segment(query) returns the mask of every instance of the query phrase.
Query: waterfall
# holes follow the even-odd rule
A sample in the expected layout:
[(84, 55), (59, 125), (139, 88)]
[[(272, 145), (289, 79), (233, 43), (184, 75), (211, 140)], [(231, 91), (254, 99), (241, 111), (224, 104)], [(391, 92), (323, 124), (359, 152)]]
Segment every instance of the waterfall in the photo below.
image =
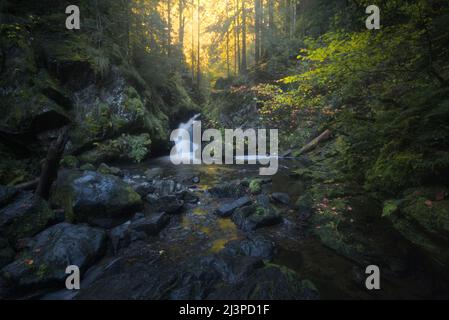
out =
[[(190, 133), (190, 139), (188, 140), (185, 139), (177, 141), (175, 144), (175, 148), (177, 151), (176, 158), (180, 160), (194, 160), (195, 151), (202, 147), (193, 142), (193, 124), (200, 116), (200, 114), (197, 114), (190, 119), (190, 120), (185, 123), (181, 123), (177, 129), (186, 130)], [(189, 152), (185, 152), (185, 150), (189, 150)]]

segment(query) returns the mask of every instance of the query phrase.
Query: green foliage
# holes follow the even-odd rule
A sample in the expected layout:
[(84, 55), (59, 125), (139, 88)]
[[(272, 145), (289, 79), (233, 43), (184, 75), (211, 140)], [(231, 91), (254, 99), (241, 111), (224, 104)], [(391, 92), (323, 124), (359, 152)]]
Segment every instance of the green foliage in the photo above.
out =
[(99, 159), (94, 159), (96, 160), (92, 162), (99, 162), (109, 160), (116, 160), (120, 159), (125, 160), (132, 160), (136, 162), (141, 162), (148, 155), (150, 151), (150, 147), (152, 142), (149, 134), (143, 134), (135, 136), (126, 134), (122, 134), (118, 139), (108, 141), (107, 143), (97, 144), (97, 151), (100, 155)]
[[(392, 194), (396, 194), (405, 188), (430, 183), (449, 183), (445, 177), (449, 173), (448, 138), (447, 124), (449, 119), (448, 94), (449, 65), (447, 57), (440, 54), (449, 40), (449, 34), (442, 21), (449, 13), (448, 6), (434, 6), (433, 2), (413, 1), (406, 4), (391, 0), (386, 0), (384, 5), (396, 9), (396, 15), (389, 13), (381, 30), (355, 30), (347, 27), (328, 32), (319, 37), (309, 37), (304, 40), (305, 46), (298, 55), (301, 65), (299, 72), (283, 79), (281, 84), (259, 86), (259, 92), (265, 99), (260, 110), (265, 121), (286, 128), (292, 120), (290, 134), (297, 139), (297, 145), (302, 145), (304, 140), (297, 132), (310, 132), (306, 119), (309, 114), (311, 121), (325, 123), (338, 134), (336, 146), (338, 155), (334, 165), (350, 179), (358, 181), (370, 189)], [(302, 121), (297, 121), (294, 115), (301, 115)], [(291, 145), (295, 145), (294, 140), (286, 139)], [(336, 20), (339, 13), (334, 11)]]

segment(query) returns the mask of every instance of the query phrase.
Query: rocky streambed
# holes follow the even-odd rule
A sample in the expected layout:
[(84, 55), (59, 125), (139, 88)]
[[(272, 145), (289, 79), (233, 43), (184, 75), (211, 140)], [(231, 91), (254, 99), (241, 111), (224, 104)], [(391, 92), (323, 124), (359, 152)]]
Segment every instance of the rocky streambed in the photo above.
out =
[[(319, 200), (311, 191), (319, 187), (304, 176), (310, 165), (306, 160), (282, 160), (280, 173), (269, 179), (259, 177), (256, 166), (173, 166), (165, 156), (142, 164), (116, 168), (105, 165), (95, 168), (62, 170), (55, 185), (50, 203), (35, 198), (31, 192), (21, 192), (9, 187), (2, 187), (0, 200), (1, 264), (0, 297), (5, 298), (54, 299), (246, 299), (423, 298), (445, 293), (443, 283), (424, 257), (411, 248), (408, 242), (392, 230), (391, 224), (377, 214), (378, 206), (374, 200), (347, 187), (327, 190)], [(368, 291), (365, 286), (365, 268), (370, 264), (380, 265), (382, 272), (382, 291)], [(81, 290), (71, 291), (65, 289), (65, 270), (68, 265), (78, 265), (82, 273)]]

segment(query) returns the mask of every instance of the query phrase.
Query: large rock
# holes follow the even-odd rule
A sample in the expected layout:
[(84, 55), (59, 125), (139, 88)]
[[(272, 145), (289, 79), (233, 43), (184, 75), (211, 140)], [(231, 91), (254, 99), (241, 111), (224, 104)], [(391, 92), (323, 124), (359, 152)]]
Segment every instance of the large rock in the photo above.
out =
[(233, 214), (232, 219), (237, 226), (241, 229), (245, 231), (250, 231), (259, 228), (274, 225), (280, 223), (282, 219), (281, 215), (274, 208), (270, 207), (263, 207), (256, 204), (251, 205), (237, 209)]
[(160, 197), (154, 194), (149, 194), (146, 198), (149, 205), (147, 211), (154, 213), (163, 212), (171, 214), (175, 214), (180, 212), (184, 205), (184, 200), (178, 199), (178, 197), (174, 195), (168, 195)]
[(284, 193), (280, 193), (276, 192), (271, 195), (272, 198), (275, 202), (280, 203), (285, 205), (289, 205), (290, 203), (290, 198), (288, 194)]
[(246, 239), (240, 240), (234, 240), (227, 243), (224, 249), (219, 252), (226, 255), (239, 257), (240, 256), (247, 256), (259, 258), (266, 260), (271, 260), (276, 252), (276, 248), (274, 243), (270, 240), (260, 235), (254, 234), (249, 234)]
[(308, 280), (303, 280), (293, 271), (285, 267), (271, 264), (268, 264), (263, 267), (257, 269), (247, 278), (236, 285), (226, 285), (221, 287), (210, 295), (209, 294), (208, 299), (227, 300), (312, 300), (319, 299), (319, 293), (313, 283)]
[(102, 230), (90, 227), (86, 225), (74, 225), (66, 223), (60, 223), (40, 233), (31, 240), (22, 254), (19, 259), (6, 266), (2, 270), (2, 275), (9, 282), (19, 287), (38, 287), (50, 285), (57, 285), (63, 283), (67, 276), (65, 272), (68, 265), (76, 265), (83, 271), (98, 259), (104, 253), (106, 238), (106, 233)]
[(236, 198), (244, 196), (249, 186), (249, 182), (244, 180), (244, 181), (237, 180), (235, 181), (227, 182), (223, 182), (214, 187), (209, 189), (208, 192), (214, 196), (221, 198)]
[(177, 191), (177, 185), (175, 181), (171, 180), (156, 180), (158, 181), (154, 181), (153, 185), (155, 190), (154, 189), (154, 193), (160, 196), (164, 196), (171, 195)]
[(148, 237), (157, 236), (162, 229), (167, 226), (170, 221), (170, 216), (164, 213), (158, 213), (148, 217), (144, 217), (131, 221), (129, 221), (115, 228), (110, 231), (110, 236), (114, 253), (115, 255), (120, 249), (128, 247), (132, 242), (140, 240), (144, 240)]
[(90, 171), (83, 172), (73, 171), (60, 174), (52, 198), (52, 203), (63, 208), (66, 210), (66, 217), (69, 221), (86, 222), (94, 226), (109, 228), (116, 226), (130, 219), (132, 215), (141, 209), (143, 205), (140, 195), (135, 192), (132, 188), (117, 177), (109, 175), (103, 175), (99, 173)]
[(50, 208), (46, 201), (30, 192), (21, 192), (11, 200), (9, 204), (0, 210), (0, 230), (2, 235), (7, 238), (13, 243), (18, 239), (33, 236), (44, 229), (54, 218), (54, 213)]
[(237, 209), (250, 204), (252, 199), (247, 196), (240, 198), (237, 200), (228, 202), (221, 205), (214, 213), (217, 215), (221, 217), (227, 217), (232, 215), (236, 209)]

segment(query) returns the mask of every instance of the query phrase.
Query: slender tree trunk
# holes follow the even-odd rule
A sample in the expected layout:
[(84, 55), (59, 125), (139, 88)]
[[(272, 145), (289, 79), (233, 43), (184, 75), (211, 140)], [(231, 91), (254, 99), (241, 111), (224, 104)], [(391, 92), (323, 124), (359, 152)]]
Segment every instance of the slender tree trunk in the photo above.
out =
[(130, 2), (125, 0), (124, 3), (125, 3), (126, 25), (126, 55), (128, 62), (130, 62), (131, 52), (131, 40), (130, 42), (131, 34), (130, 36), (131, 30), (131, 13)]
[(261, 43), (260, 39), (261, 33), (261, 0), (255, 0), (255, 61), (256, 65), (260, 63), (260, 47)]
[(171, 31), (172, 27), (171, 16), (171, 0), (167, 0), (167, 55), (170, 56), (171, 54)]
[(237, 50), (238, 46), (238, 42), (237, 19), (237, 8), (236, 10), (237, 1), (234, 1), (234, 17), (233, 21), (234, 27), (233, 29), (234, 33), (234, 74), (236, 75), (238, 72), (238, 65), (239, 67), (238, 60), (238, 52)]
[(201, 76), (201, 62), (200, 43), (201, 28), (200, 13), (200, 0), (198, 0), (197, 3), (198, 8), (197, 9), (197, 23), (198, 27), (197, 40), (197, 87), (200, 88)]
[(245, 1), (247, 0), (242, 0), (242, 55), (241, 72), (242, 74), (246, 74), (247, 70), (247, 55), (246, 57), (247, 51), (247, 33), (246, 16), (246, 12)]
[(191, 23), (192, 21), (191, 40), (191, 56), (192, 80), (192, 86), (195, 82), (195, 65), (196, 61), (195, 52), (195, 38), (194, 40), (195, 32), (195, 28), (194, 30), (195, 25), (194, 20), (195, 22), (194, 13), (194, 5), (192, 5), (192, 12), (191, 16), (192, 18)]
[[(230, 33), (230, 29), (229, 27), (226, 31), (226, 56), (227, 74), (227, 78), (230, 78), (230, 38), (229, 31)], [(229, 0), (226, 0), (226, 20), (228, 23), (229, 19)]]
[(181, 51), (183, 50), (184, 46), (185, 25), (184, 8), (185, 6), (184, 1), (186, 0), (179, 0), (178, 7), (179, 5), (179, 13), (178, 11), (179, 19), (179, 46)]
[(241, 56), (240, 37), (240, 27), (241, 29), (240, 22), (240, 15), (239, 0), (236, 0), (236, 14), (237, 20), (236, 31), (237, 47), (237, 51), (238, 69), (238, 73), (242, 72), (241, 71)]
[(297, 0), (292, 0), (292, 14), (291, 31), (291, 38), (293, 38), (295, 34), (296, 30), (297, 11)]
[(265, 4), (264, 0), (261, 0), (260, 15), (261, 16), (260, 21), (260, 57), (262, 61), (265, 57), (265, 47), (266, 29), (266, 17), (265, 13), (266, 9), (265, 8)]
[(269, 28), (271, 32), (271, 35), (273, 35), (275, 30), (274, 11), (274, 0), (268, 0), (268, 20)]

